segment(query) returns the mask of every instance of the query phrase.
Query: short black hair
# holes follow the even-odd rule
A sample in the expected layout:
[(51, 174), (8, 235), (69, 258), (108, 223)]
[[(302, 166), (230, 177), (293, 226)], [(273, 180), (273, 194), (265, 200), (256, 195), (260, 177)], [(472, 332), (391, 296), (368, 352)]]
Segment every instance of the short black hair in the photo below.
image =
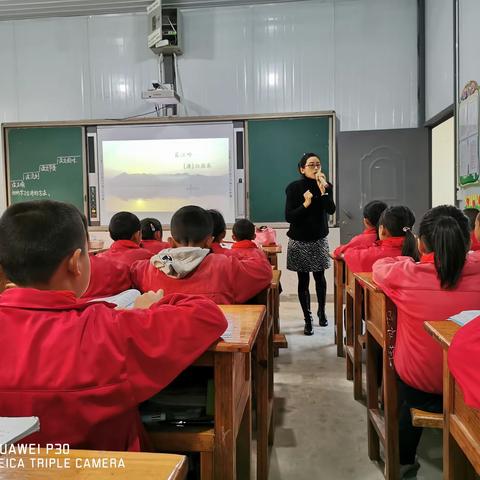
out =
[(0, 263), (9, 280), (20, 286), (26, 286), (48, 282), (62, 261), (79, 248), (84, 252), (87, 238), (86, 229), (79, 211), (75, 206), (66, 203), (48, 200), (42, 200), (17, 203), (9, 207), (0, 218)]
[(183, 245), (196, 244), (200, 242), (210, 235), (212, 235), (213, 229), (213, 222), (212, 217), (208, 211), (198, 206), (190, 205), (183, 207), (176, 211), (172, 217), (170, 225), (172, 238), (177, 242)]
[(159, 231), (162, 236), (163, 234), (163, 230), (160, 221), (154, 218), (146, 218), (141, 220), (140, 224), (141, 224), (142, 239), (149, 240), (154, 239), (154, 234)]
[(478, 213), (479, 215), (479, 210), (475, 208), (466, 208), (463, 210), (464, 216), (465, 214), (469, 221), (470, 232), (471, 230), (472, 232), (475, 228), (475, 224)]
[(383, 201), (373, 200), (365, 205), (363, 211), (363, 217), (369, 221), (372, 226), (378, 227), (378, 223), (381, 215), (386, 208), (387, 208), (387, 204)]
[(109, 232), (111, 237), (114, 241), (119, 240), (130, 240), (135, 233), (141, 230), (141, 226), (140, 221), (137, 216), (130, 212), (123, 211), (115, 214), (111, 219), (109, 225)]
[(226, 224), (223, 215), (218, 210), (214, 209), (209, 209), (208, 212), (211, 215), (213, 223), (213, 229), (212, 234), (214, 238), (214, 241), (218, 241), (221, 234), (226, 232)]
[(255, 237), (255, 226), (250, 220), (246, 219), (240, 219), (235, 222), (232, 230), (237, 240), (253, 240)]

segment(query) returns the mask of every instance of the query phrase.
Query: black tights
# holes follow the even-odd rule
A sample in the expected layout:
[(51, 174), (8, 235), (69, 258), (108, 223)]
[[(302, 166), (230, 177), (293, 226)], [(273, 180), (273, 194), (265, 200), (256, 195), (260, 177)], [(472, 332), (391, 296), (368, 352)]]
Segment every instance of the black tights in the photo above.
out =
[[(309, 286), (310, 276), (309, 272), (297, 272), (298, 280), (298, 296), (302, 309), (305, 318), (310, 318), (311, 313), (310, 306), (310, 299)], [(313, 272), (318, 303), (318, 309), (317, 313), (320, 319), (325, 317), (326, 288), (327, 288), (324, 270)]]

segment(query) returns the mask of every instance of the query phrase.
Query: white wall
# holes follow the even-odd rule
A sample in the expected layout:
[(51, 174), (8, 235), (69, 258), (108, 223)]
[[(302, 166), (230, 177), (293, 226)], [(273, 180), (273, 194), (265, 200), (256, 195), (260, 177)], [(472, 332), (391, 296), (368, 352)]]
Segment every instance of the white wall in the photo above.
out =
[(425, 71), (426, 93), (425, 118), (428, 120), (443, 110), (454, 102), (453, 77), (454, 66), (453, 61), (453, 0), (425, 0)]
[(455, 180), (454, 134), (454, 119), (453, 117), (432, 128), (432, 156), (431, 160), (432, 182), (432, 207), (447, 204), (454, 205), (456, 189)]
[[(189, 115), (303, 111), (335, 109), (340, 116), (342, 130), (374, 128), (399, 128), (416, 126), (417, 103), (416, 46), (416, 0), (313, 0), (272, 5), (209, 8), (184, 10), (185, 54), (179, 58), (180, 77)], [(147, 22), (144, 14), (119, 15), (46, 19), (0, 22), (2, 75), (0, 79), (0, 121), (16, 121), (124, 117), (152, 109), (140, 99), (140, 92), (157, 78), (156, 59), (145, 46)]]

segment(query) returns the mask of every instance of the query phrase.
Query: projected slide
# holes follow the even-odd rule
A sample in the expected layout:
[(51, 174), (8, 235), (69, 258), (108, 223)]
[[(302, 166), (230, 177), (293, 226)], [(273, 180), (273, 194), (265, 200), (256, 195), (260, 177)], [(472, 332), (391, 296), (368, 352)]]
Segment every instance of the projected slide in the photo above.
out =
[(233, 188), (230, 170), (229, 149), (229, 138), (180, 138), (175, 139), (147, 139), (103, 140), (101, 144), (103, 164), (103, 202), (102, 223), (107, 224), (113, 214), (119, 211), (130, 211), (142, 218), (154, 216), (167, 225), (174, 211), (185, 205), (193, 204), (208, 208), (215, 208), (222, 211), (228, 223), (234, 220)]

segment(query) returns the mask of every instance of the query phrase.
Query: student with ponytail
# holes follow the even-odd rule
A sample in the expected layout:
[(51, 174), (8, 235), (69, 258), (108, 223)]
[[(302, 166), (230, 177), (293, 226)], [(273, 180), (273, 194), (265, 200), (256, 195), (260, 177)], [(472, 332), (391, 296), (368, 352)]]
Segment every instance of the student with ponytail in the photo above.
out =
[(348, 250), (352, 248), (361, 247), (368, 247), (373, 245), (378, 239), (378, 223), (381, 215), (388, 206), (382, 201), (374, 200), (366, 204), (363, 210), (363, 219), (364, 231), (358, 235), (354, 236), (349, 242), (336, 248), (333, 255), (338, 258)]
[(167, 242), (162, 241), (163, 234), (163, 230), (160, 221), (154, 218), (146, 218), (141, 220), (142, 247), (150, 251), (154, 255), (167, 248), (172, 246)]
[(394, 362), (399, 378), (400, 427), (400, 460), (402, 472), (419, 467), (415, 457), (422, 430), (412, 426), (410, 412), (411, 407), (433, 412), (442, 412), (442, 352), (440, 347), (424, 330), (424, 321), (444, 320), (463, 310), (480, 309), (480, 255), (468, 254), (470, 243), (470, 233), (468, 219), (460, 210), (452, 206), (439, 206), (428, 211), (422, 219), (419, 230), (418, 246), (421, 257), (419, 263), (405, 257), (387, 258), (377, 261), (373, 267), (373, 279), (397, 306), (397, 329)]
[(417, 260), (418, 254), (416, 244), (416, 239), (411, 230), (415, 222), (415, 218), (413, 213), (408, 207), (402, 206), (394, 206), (385, 209), (382, 213), (379, 220), (379, 240), (370, 246), (353, 248), (348, 250), (344, 253), (344, 259), (349, 269), (353, 272), (371, 272), (373, 264), (378, 260), (385, 257), (408, 256)]

